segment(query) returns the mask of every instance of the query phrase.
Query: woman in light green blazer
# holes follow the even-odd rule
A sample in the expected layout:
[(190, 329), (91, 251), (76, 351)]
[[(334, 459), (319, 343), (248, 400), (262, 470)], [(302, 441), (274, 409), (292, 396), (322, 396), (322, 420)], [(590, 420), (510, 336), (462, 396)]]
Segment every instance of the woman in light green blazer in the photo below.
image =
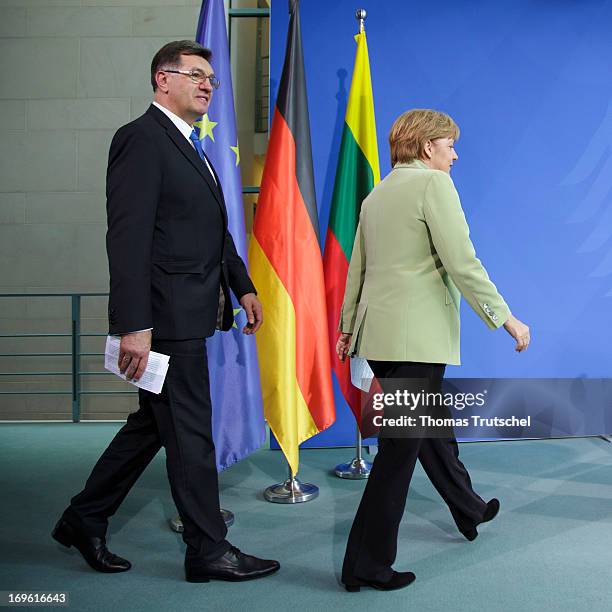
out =
[[(339, 326), (338, 355), (342, 361), (347, 355), (365, 357), (378, 380), (417, 379), (425, 381), (426, 391), (439, 391), (446, 364), (460, 365), (460, 298), (461, 294), (491, 330), (503, 326), (516, 340), (516, 351), (526, 350), (530, 340), (528, 327), (513, 316), (477, 256), (469, 236), (469, 230), (456, 189), (448, 173), (458, 158), (453, 145), (459, 136), (459, 128), (449, 116), (433, 110), (412, 110), (401, 115), (395, 122), (389, 136), (393, 169), (363, 202), (352, 254)], [(414, 466), (418, 458), (435, 487), (448, 505), (459, 530), (469, 541), (478, 536), (477, 525), (493, 519), (500, 507), (497, 498), (487, 503), (474, 492), (467, 470), (458, 458), (458, 447), (452, 431), (449, 438), (379, 436), (379, 449), (350, 534), (341, 579), (350, 592), (368, 586), (383, 590), (405, 587), (415, 579), (413, 572), (395, 572), (391, 567), (396, 557), (397, 535)]]

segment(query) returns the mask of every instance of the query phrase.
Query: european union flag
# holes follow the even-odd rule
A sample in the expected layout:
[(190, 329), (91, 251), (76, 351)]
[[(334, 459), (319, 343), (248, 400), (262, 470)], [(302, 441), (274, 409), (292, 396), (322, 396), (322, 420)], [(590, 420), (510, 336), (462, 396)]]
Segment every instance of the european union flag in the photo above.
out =
[[(218, 470), (223, 470), (260, 447), (265, 442), (265, 431), (255, 337), (243, 335), (241, 331), (246, 322), (246, 316), (238, 303), (234, 301), (236, 326), (228, 332), (217, 332), (207, 342), (213, 412), (213, 432)], [(223, 0), (203, 0), (196, 37), (197, 42), (212, 50), (212, 67), (221, 84), (214, 92), (209, 112), (196, 123), (204, 151), (211, 161), (219, 177), (227, 208), (229, 228), (240, 256), (247, 262), (247, 251), (237, 135), (226, 24)]]

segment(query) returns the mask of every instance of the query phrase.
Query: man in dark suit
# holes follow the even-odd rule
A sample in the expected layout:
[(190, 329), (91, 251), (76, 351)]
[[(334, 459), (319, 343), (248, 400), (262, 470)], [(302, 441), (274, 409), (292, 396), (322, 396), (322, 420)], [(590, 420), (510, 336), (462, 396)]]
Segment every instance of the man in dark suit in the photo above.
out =
[(227, 226), (227, 215), (220, 183), (191, 125), (207, 112), (214, 90), (219, 84), (210, 65), (211, 51), (191, 41), (176, 41), (166, 45), (154, 56), (150, 72), (155, 100), (144, 115), (117, 130), (110, 148), (107, 178), (107, 248), (110, 276), (109, 321), (110, 333), (121, 336), (119, 366), (128, 378), (138, 380), (144, 372), (150, 349), (170, 355), (169, 370), (160, 396), (139, 389), (139, 410), (131, 415), (98, 461), (81, 493), (74, 497), (54, 530), (53, 537), (65, 546), (75, 545), (92, 568), (105, 573), (130, 570), (131, 563), (109, 552), (104, 541), (109, 517), (114, 514), (136, 480), (163, 445), (166, 451), (168, 473), (172, 494), (184, 526), (186, 580), (203, 583), (213, 579), (237, 581), (261, 577), (277, 571), (280, 564), (244, 554), (225, 540), (227, 530), (220, 511), (217, 474), (211, 424), (211, 404), (205, 338), (212, 335), (217, 327), (226, 331), (234, 324), (230, 288), (238, 298), (248, 317), (243, 333), (254, 334), (262, 323), (262, 308)]

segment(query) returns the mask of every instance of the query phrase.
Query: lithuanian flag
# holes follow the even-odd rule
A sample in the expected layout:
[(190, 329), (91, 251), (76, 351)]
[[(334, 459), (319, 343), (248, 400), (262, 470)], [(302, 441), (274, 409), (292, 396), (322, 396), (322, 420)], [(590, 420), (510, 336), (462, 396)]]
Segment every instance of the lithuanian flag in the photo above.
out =
[(318, 215), (315, 198), (311, 145), (299, 16), (297, 0), (291, 0), (289, 29), (284, 65), (272, 125), (267, 155), (249, 250), (250, 272), (264, 309), (264, 324), (257, 334), (257, 345), (265, 416), (294, 474), (298, 472), (300, 443), (330, 426), (335, 420), (327, 330), (324, 281), (318, 231)]
[(362, 202), (380, 179), (380, 173), (373, 100), (367, 43), (365, 31), (356, 34), (357, 49), (336, 174), (324, 255), (324, 263), (329, 339), (332, 365), (344, 397), (359, 423), (361, 419), (359, 392), (357, 388), (351, 385), (349, 359), (343, 363), (338, 359), (335, 348), (338, 337), (338, 324), (351, 254)]

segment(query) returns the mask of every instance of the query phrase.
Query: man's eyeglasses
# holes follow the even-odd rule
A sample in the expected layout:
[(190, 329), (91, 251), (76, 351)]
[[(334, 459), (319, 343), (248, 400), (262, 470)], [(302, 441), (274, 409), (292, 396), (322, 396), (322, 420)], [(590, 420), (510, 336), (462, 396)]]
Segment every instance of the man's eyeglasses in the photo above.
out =
[(210, 84), (214, 89), (218, 89), (220, 85), (220, 81), (214, 74), (210, 75), (206, 75), (203, 71), (197, 69), (193, 69), (188, 71), (184, 70), (172, 69), (162, 69), (159, 71), (185, 75), (190, 77), (193, 82), (199, 85), (203, 84), (208, 80)]

